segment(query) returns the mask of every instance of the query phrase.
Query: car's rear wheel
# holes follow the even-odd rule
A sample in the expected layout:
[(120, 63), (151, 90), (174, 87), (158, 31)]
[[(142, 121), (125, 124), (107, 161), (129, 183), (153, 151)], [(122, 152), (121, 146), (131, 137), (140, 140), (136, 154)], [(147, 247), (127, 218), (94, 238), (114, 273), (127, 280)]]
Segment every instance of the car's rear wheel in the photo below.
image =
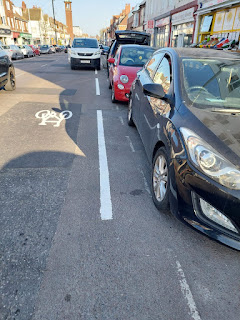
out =
[(152, 166), (152, 170), (151, 189), (153, 201), (158, 210), (165, 212), (169, 210), (169, 161), (165, 147), (160, 147), (155, 154)]
[(115, 97), (114, 83), (112, 86), (111, 99), (112, 103), (115, 103), (117, 101)]
[(132, 99), (131, 95), (129, 100), (128, 107), (128, 125), (131, 126), (135, 126), (132, 116)]
[(16, 84), (15, 71), (13, 67), (9, 67), (8, 76), (8, 81), (4, 88), (5, 88), (6, 91), (12, 91), (16, 89)]

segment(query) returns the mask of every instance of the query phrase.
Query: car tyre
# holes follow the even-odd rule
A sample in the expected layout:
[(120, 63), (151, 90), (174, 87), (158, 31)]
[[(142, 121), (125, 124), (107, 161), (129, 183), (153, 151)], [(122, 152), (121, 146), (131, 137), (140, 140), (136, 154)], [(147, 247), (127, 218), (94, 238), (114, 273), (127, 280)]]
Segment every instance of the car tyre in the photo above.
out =
[(71, 70), (75, 70), (75, 66), (71, 64)]
[(162, 212), (168, 212), (169, 210), (169, 189), (170, 191), (169, 184), (170, 179), (169, 174), (169, 161), (165, 147), (160, 147), (157, 151), (154, 157), (152, 165), (151, 186), (151, 190), (153, 201), (158, 210)]
[(16, 84), (15, 71), (13, 67), (9, 67), (8, 75), (8, 79), (7, 83), (4, 88), (7, 91), (14, 91), (16, 88)]
[(114, 84), (112, 86), (111, 99), (112, 103), (115, 103), (117, 101), (115, 97)]
[(128, 120), (127, 118), (128, 125), (133, 127), (135, 126), (132, 115), (132, 99), (131, 95), (129, 100), (128, 107)]

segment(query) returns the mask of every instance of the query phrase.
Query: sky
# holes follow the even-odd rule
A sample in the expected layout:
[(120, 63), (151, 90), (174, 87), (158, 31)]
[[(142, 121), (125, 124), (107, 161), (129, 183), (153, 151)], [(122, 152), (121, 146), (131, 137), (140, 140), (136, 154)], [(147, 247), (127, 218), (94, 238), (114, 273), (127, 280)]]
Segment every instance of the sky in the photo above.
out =
[[(126, 3), (130, 3), (131, 7), (135, 6), (137, 3), (142, 2), (139, 0), (72, 0), (73, 22), (73, 26), (80, 26), (84, 33), (94, 36), (99, 34), (100, 29), (110, 26), (110, 20), (114, 14), (118, 14), (124, 9)], [(52, 16), (52, 0), (25, 0), (27, 7), (31, 7), (35, 5), (42, 8), (44, 13), (46, 13)], [(56, 19), (64, 23), (66, 23), (65, 17), (64, 0), (54, 0), (55, 11)], [(21, 6), (23, 0), (12, 0), (16, 6)]]

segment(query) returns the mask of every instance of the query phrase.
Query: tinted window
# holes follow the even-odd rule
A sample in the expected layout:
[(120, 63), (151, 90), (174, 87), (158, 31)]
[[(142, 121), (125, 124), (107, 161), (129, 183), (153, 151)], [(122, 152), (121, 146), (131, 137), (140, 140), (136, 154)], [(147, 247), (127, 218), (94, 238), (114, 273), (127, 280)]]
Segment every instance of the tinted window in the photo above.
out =
[(3, 46), (4, 49), (10, 49), (10, 46)]
[(183, 65), (183, 86), (188, 97), (196, 107), (200, 105), (220, 108), (240, 108), (240, 59), (226, 59), (222, 60), (210, 59), (205, 58), (201, 59), (184, 58), (182, 61)]
[(166, 57), (164, 57), (159, 66), (154, 76), (153, 82), (157, 83), (162, 85), (164, 91), (166, 94), (169, 90), (171, 81), (171, 75), (170, 60)]
[(42, 45), (41, 48), (44, 49), (48, 49), (50, 47), (47, 45)]
[(149, 75), (152, 79), (153, 78), (155, 71), (156, 68), (159, 63), (164, 55), (164, 53), (157, 53), (159, 54), (155, 54), (147, 64), (146, 67), (146, 71)]
[(99, 48), (98, 43), (96, 39), (74, 39), (72, 46), (72, 48)]
[(118, 64), (126, 66), (142, 67), (151, 57), (154, 51), (154, 49), (147, 47), (149, 48), (141, 47), (123, 47), (121, 52), (120, 63)]

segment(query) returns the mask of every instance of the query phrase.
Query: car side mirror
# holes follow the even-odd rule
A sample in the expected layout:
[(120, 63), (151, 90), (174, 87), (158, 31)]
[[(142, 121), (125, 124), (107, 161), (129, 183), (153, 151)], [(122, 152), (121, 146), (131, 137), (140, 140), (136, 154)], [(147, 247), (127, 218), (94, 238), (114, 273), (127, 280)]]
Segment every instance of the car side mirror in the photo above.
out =
[(114, 64), (115, 63), (115, 59), (114, 58), (110, 58), (107, 60), (110, 64)]
[(148, 84), (144, 84), (143, 86), (143, 90), (144, 94), (148, 96), (165, 100), (164, 98), (166, 98), (165, 95), (163, 88), (161, 84), (154, 83), (150, 83)]

